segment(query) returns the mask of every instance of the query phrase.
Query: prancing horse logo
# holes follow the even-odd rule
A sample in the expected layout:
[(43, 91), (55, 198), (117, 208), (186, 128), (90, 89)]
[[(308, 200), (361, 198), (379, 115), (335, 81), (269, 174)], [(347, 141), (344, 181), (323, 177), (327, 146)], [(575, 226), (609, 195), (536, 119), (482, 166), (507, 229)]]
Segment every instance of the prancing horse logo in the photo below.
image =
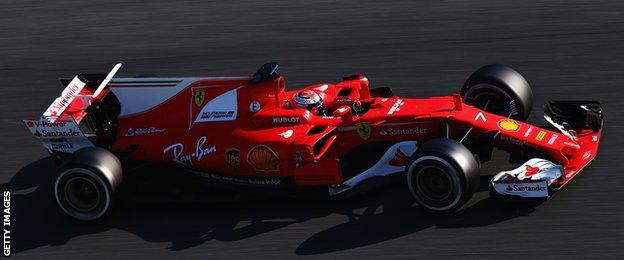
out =
[(193, 97), (195, 104), (197, 107), (201, 107), (203, 105), (205, 98), (205, 90), (203, 89), (198, 89), (200, 90), (195, 90)]
[(367, 140), (368, 140), (371, 134), (371, 128), (370, 123), (364, 122), (365, 123), (360, 123), (356, 124), (356, 130), (358, 134), (362, 139)]

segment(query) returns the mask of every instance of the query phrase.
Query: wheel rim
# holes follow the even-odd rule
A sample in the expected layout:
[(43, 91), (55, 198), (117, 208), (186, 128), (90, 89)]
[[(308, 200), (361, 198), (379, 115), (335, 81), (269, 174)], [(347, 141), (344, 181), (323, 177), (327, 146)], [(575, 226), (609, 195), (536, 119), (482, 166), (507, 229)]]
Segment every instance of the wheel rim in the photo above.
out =
[(412, 163), (408, 169), (408, 187), (412, 195), (419, 204), (431, 210), (438, 211), (444, 211), (449, 210), (458, 205), (461, 200), (463, 190), (460, 178), (455, 169), (448, 161), (436, 156), (423, 156)]
[(80, 212), (88, 212), (94, 210), (101, 202), (101, 195), (99, 190), (95, 183), (91, 180), (87, 178), (81, 177), (73, 177), (66, 182), (64, 192), (69, 206)]
[(499, 88), (495, 86), (487, 84), (479, 84), (472, 87), (464, 96), (472, 98), (472, 105), (480, 109), (503, 116), (511, 117), (519, 115), (514, 99)]
[(110, 206), (111, 201), (111, 196), (109, 188), (102, 178), (90, 170), (83, 168), (70, 168), (60, 173), (54, 185), (54, 191), (57, 203), (62, 210), (68, 215), (79, 220), (94, 220), (104, 215)]
[(437, 202), (443, 202), (451, 196), (453, 189), (451, 177), (441, 168), (437, 166), (426, 166), (421, 168), (417, 174), (417, 182), (418, 188), (426, 199)]

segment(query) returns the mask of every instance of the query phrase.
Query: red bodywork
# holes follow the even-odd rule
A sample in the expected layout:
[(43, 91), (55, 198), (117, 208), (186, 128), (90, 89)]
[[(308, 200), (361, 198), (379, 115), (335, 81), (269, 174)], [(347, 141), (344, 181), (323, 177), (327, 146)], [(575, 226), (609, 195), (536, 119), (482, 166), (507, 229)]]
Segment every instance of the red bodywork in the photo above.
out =
[[(542, 151), (564, 167), (564, 177), (557, 180), (556, 186), (562, 187), (595, 157), (601, 133), (589, 130), (579, 132), (575, 141), (563, 134), (486, 112), (464, 103), (459, 95), (423, 98), (371, 97), (368, 80), (364, 75), (344, 80), (336, 84), (317, 84), (306, 87), (322, 95), (325, 106), (334, 109), (333, 115), (317, 115), (305, 109), (292, 106), (292, 99), (297, 91), (286, 91), (283, 77), (252, 84), (247, 78), (231, 79), (198, 79), (164, 101), (144, 111), (119, 116), (115, 139), (110, 149), (126, 159), (178, 163), (197, 170), (249, 177), (293, 178), (297, 186), (322, 185), (336, 185), (343, 182), (339, 158), (348, 151), (370, 142), (415, 140), (420, 142), (440, 136), (440, 128), (449, 123), (451, 136), (461, 135), (460, 130), (466, 127), (474, 127), (468, 138), (476, 137), (486, 132), (498, 131), (499, 139), (510, 144), (519, 143), (536, 148)], [(235, 89), (236, 99), (235, 119), (230, 121), (204, 122), (194, 122), (204, 106), (214, 98)], [(350, 107), (341, 105), (348, 100), (356, 100), (371, 108), (361, 116), (352, 116)], [(67, 111), (79, 122), (85, 113), (76, 108), (84, 107), (77, 98)], [(99, 97), (112, 93), (110, 89), (137, 88), (137, 85), (118, 83), (113, 80)], [(393, 163), (407, 163), (407, 159), (398, 157)], [(171, 86), (148, 86), (152, 88), (166, 88)], [(84, 89), (82, 94), (88, 94), (90, 90)]]

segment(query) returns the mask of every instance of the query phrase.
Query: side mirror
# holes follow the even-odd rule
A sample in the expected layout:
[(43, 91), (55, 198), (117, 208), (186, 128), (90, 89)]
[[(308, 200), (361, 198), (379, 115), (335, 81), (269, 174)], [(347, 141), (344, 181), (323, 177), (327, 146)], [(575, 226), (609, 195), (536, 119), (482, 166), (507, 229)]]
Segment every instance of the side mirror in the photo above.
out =
[(261, 66), (256, 73), (252, 76), (251, 83), (258, 83), (266, 79), (271, 79), (276, 78), (280, 75), (279, 74), (278, 70), (279, 66), (278, 62), (273, 61), (273, 62), (266, 63)]
[(335, 117), (340, 117), (343, 121), (344, 122), (352, 122), (353, 120), (353, 116), (351, 110), (352, 109), (348, 106), (344, 105), (335, 110), (332, 115)]
[(376, 97), (378, 97), (389, 98), (393, 96), (393, 92), (391, 88), (387, 87), (381, 87), (379, 88), (371, 89), (370, 92), (371, 96)]

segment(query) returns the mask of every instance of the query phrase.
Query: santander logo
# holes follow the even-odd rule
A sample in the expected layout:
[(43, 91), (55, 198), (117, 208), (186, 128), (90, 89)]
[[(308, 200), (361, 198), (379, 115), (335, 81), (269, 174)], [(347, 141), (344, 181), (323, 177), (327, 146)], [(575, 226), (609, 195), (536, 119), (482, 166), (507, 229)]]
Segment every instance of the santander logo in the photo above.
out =
[(517, 183), (519, 184), (507, 185), (506, 190), (508, 192), (539, 192), (546, 191), (547, 187), (538, 185), (534, 186), (524, 185), (526, 184)]

